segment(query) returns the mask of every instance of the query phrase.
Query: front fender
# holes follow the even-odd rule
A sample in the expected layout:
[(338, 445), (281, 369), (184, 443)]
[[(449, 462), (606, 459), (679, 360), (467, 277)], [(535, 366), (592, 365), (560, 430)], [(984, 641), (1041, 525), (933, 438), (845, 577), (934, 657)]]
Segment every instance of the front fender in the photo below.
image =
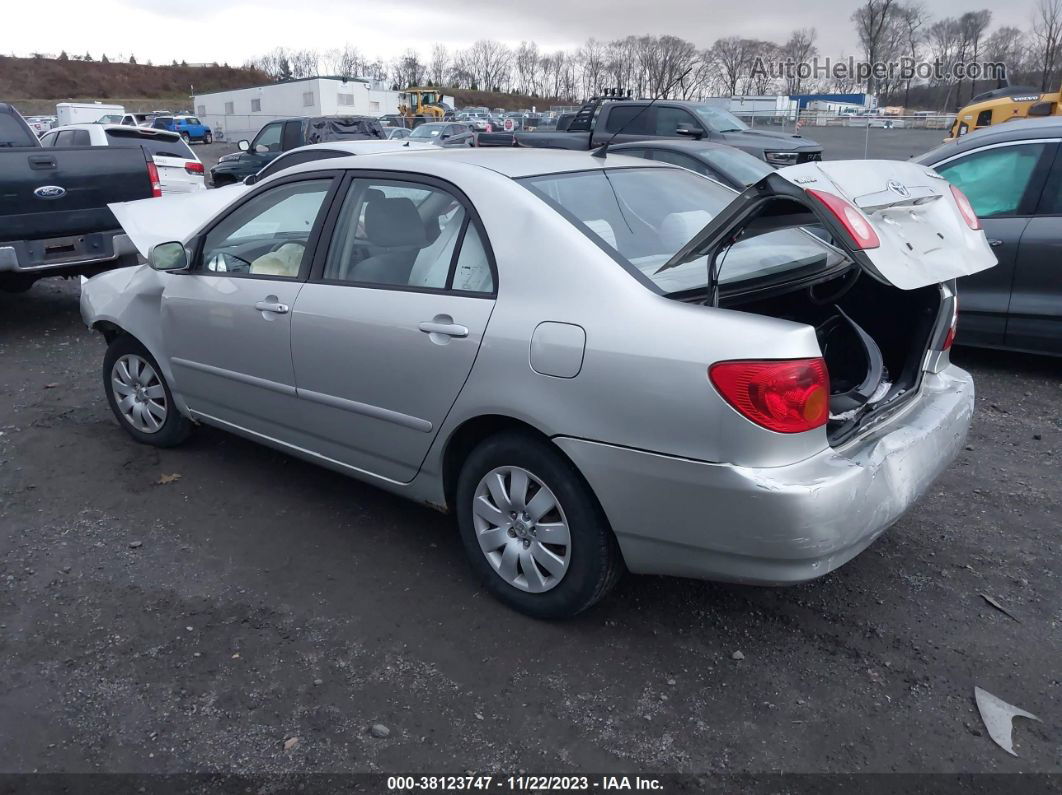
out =
[[(97, 331), (104, 324), (109, 324), (136, 338), (149, 352), (158, 364), (170, 386), (175, 383), (169, 360), (168, 352), (164, 346), (161, 325), (161, 301), (167, 278), (179, 278), (174, 275), (156, 271), (146, 265), (111, 270), (95, 276), (83, 282), (80, 303), (81, 314), (86, 326)], [(175, 393), (174, 398), (180, 411), (185, 412), (187, 408), (180, 396)]]

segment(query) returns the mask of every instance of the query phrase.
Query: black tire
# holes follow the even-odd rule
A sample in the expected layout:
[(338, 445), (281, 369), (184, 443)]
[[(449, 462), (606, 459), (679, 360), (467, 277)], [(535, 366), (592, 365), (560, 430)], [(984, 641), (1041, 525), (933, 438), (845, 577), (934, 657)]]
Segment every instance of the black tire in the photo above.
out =
[(213, 143), (213, 138), (212, 133), (207, 132), (203, 139), (203, 143), (208, 145)]
[[(591, 489), (574, 465), (548, 442), (529, 433), (510, 430), (485, 439), (470, 453), (461, 470), (456, 489), (456, 514), (463, 543), (473, 569), (494, 596), (512, 608), (535, 618), (552, 619), (571, 617), (592, 606), (612, 589), (624, 571), (622, 556), (606, 517)], [(570, 562), (559, 582), (549, 590), (539, 593), (529, 593), (507, 582), (495, 569), (480, 546), (473, 517), (473, 505), (477, 487), (483, 477), (498, 467), (521, 467), (547, 486), (563, 509), (570, 536)]]
[[(124, 334), (115, 338), (109, 345), (104, 358), (102, 373), (104, 388), (108, 403), (120, 426), (138, 442), (158, 447), (172, 447), (178, 445), (187, 438), (193, 427), (191, 421), (179, 412), (175, 406), (170, 388), (157, 362), (142, 344), (132, 336)], [(119, 407), (112, 372), (117, 361), (126, 355), (135, 355), (146, 361), (150, 365), (163, 389), (165, 397), (166, 416), (157, 431), (146, 432), (136, 428)]]
[(190, 136), (188, 132), (183, 132), (179, 133), (186, 144), (190, 144), (191, 142)]

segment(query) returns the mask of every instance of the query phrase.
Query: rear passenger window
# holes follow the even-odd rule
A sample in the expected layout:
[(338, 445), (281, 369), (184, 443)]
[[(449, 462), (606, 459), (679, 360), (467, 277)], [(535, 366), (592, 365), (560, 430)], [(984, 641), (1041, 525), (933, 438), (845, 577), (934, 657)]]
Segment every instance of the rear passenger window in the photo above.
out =
[(628, 105), (623, 104), (611, 107), (608, 112), (605, 131), (609, 133), (616, 133), (622, 130), (622, 134), (651, 134), (648, 124), (650, 113), (644, 106)]
[(323, 272), (323, 280), (353, 284), (400, 286), (413, 288), (445, 290), (449, 289), (491, 293), (494, 287), (485, 246), (462, 204), (448, 191), (419, 183), (388, 180), (357, 180), (351, 187), (340, 211)]
[(1015, 215), (1020, 211), (1023, 198), (1046, 146), (1043, 142), (1003, 146), (981, 150), (955, 159), (937, 167), (937, 171), (966, 195), (978, 217), (984, 218)]

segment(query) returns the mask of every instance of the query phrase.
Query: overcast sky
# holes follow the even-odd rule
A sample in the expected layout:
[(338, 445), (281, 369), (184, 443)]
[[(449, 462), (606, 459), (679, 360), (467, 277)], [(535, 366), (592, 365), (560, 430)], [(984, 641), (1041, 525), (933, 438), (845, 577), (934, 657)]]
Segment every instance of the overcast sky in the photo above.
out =
[[(251, 57), (275, 47), (330, 49), (350, 42), (369, 57), (390, 58), (412, 46), (426, 55), (434, 42), (442, 42), (452, 49), (466, 46), (479, 38), (494, 38), (513, 45), (532, 39), (548, 50), (576, 46), (590, 36), (605, 40), (632, 34), (676, 34), (704, 47), (722, 36), (735, 35), (783, 41), (795, 27), (816, 27), (820, 54), (858, 55), (859, 51), (850, 16), (858, 0), (756, 0), (746, 3), (705, 0), (307, 0), (208, 0), (199, 3), (180, 0), (50, 0), (44, 5), (10, 1), (1, 14), (0, 49), (6, 53), (85, 53), (130, 56), (160, 64), (177, 61), (241, 64)], [(983, 7), (993, 11), (993, 27), (1004, 24), (1030, 28), (1032, 0), (932, 0), (928, 5), (936, 19)]]

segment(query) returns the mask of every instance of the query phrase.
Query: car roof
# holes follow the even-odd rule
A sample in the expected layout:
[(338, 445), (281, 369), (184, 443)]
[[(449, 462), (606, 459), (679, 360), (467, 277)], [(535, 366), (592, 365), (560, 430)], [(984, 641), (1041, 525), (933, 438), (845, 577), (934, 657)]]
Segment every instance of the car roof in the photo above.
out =
[[(411, 158), (431, 157), (431, 173), (438, 173), (443, 168), (454, 173), (476, 167), (492, 171), (513, 179), (539, 175), (625, 167), (652, 168), (675, 168), (668, 164), (617, 155), (599, 158), (586, 151), (498, 147), (494, 148), (431, 148), (381, 153), (372, 158), (372, 168), (392, 169), (409, 169)], [(293, 171), (332, 170), (339, 168), (366, 168), (365, 161), (351, 157), (321, 160), (292, 167)]]
[(989, 144), (1026, 140), (1033, 140), (1045, 137), (1062, 137), (1062, 118), (1039, 118), (1037, 119), (1024, 119), (1001, 123), (1000, 125), (981, 129), (963, 136), (956, 141), (949, 141), (916, 158), (916, 162), (927, 164), (936, 162)]

